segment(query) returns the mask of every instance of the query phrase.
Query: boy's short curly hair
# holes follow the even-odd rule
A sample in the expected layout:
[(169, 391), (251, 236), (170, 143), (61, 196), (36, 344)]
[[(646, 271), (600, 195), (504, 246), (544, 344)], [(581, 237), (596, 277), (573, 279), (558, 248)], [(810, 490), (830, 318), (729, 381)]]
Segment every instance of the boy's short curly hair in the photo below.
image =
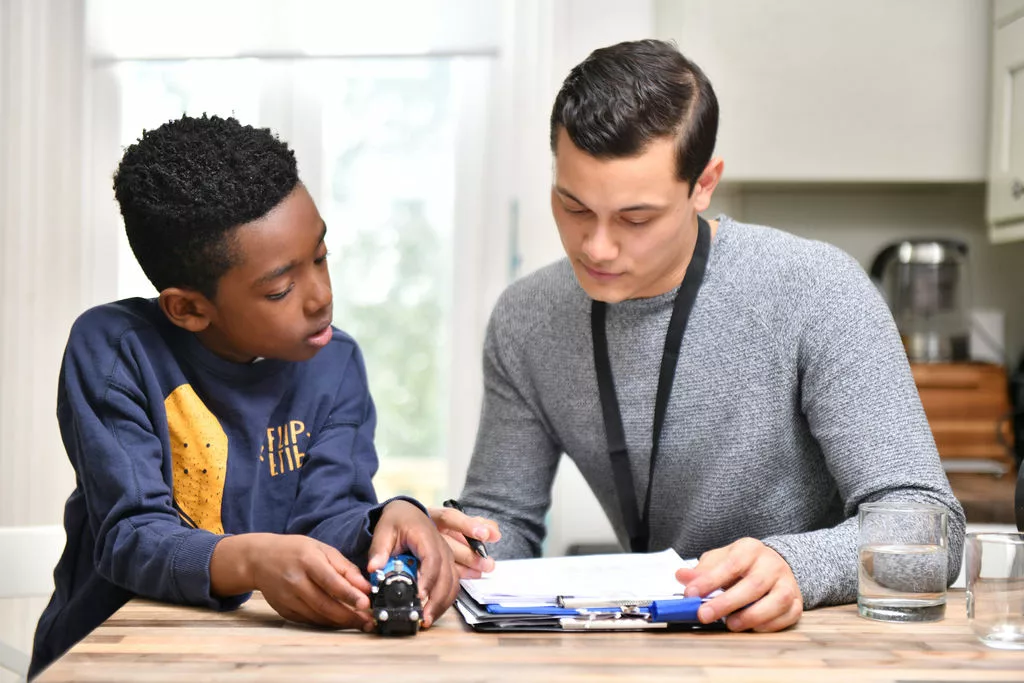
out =
[(242, 125), (236, 119), (204, 115), (200, 117), (183, 116), (144, 133), (139, 141), (127, 148), (114, 176), (114, 191), (124, 220), (128, 241), (141, 268), (159, 292), (171, 286), (194, 289), (213, 299), (220, 277), (237, 262), (232, 237), (235, 227), (262, 217), (289, 195), (299, 182), (294, 152), (268, 129)]

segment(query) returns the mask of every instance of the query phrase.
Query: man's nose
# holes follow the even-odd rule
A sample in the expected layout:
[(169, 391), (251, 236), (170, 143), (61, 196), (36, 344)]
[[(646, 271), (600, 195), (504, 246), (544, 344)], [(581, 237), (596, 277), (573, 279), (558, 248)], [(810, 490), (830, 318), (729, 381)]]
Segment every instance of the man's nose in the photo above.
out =
[(585, 236), (582, 248), (585, 255), (594, 265), (611, 262), (618, 256), (618, 246), (612, 236), (608, 224), (602, 221), (597, 221), (591, 231)]

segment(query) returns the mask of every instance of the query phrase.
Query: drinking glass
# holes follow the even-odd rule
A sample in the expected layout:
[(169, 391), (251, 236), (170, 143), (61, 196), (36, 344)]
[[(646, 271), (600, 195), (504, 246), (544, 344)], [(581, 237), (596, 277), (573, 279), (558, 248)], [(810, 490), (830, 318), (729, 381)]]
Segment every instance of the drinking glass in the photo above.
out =
[(967, 533), (965, 552), (965, 568), (967, 579), (967, 614), (973, 631), (984, 644), (999, 649), (1024, 649), (1024, 533), (1014, 532), (1001, 533), (985, 532)]
[(859, 505), (859, 571), (858, 612), (862, 617), (889, 622), (919, 622), (940, 620), (945, 615), (947, 576), (947, 510), (944, 506), (913, 502), (874, 502)]

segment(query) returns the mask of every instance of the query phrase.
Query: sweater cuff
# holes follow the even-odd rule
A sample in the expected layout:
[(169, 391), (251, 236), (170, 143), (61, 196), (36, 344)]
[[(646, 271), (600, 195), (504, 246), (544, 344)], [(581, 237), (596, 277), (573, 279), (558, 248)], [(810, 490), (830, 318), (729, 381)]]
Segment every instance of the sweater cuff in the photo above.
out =
[(200, 605), (213, 609), (223, 611), (234, 609), (240, 606), (250, 598), (251, 592), (235, 596), (220, 597), (212, 595), (210, 564), (214, 548), (225, 536), (217, 535), (204, 531), (194, 531), (183, 535), (175, 552), (172, 564), (172, 583), (183, 604)]
[(429, 517), (429, 513), (425, 506), (416, 499), (403, 495), (399, 495), (391, 498), (370, 509), (368, 513), (366, 531), (371, 536), (375, 528), (386, 505), (395, 501), (404, 501), (409, 503), (420, 509), (423, 513)]
[(763, 539), (763, 543), (777, 552), (789, 565), (801, 592), (804, 608), (809, 609), (827, 605), (845, 604), (856, 601), (857, 587), (857, 566), (856, 551), (851, 555), (842, 543), (835, 543), (840, 539), (819, 539), (813, 537), (823, 532), (819, 532), (771, 537)]

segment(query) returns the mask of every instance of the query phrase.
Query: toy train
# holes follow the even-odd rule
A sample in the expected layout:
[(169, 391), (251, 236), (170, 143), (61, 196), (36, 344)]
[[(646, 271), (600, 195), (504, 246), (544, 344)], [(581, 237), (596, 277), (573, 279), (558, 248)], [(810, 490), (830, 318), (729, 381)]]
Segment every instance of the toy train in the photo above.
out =
[(379, 635), (390, 636), (416, 635), (422, 622), (422, 605), (418, 595), (417, 577), (419, 562), (417, 558), (409, 554), (400, 554), (390, 558), (387, 564), (370, 576), (371, 590), (371, 612)]

